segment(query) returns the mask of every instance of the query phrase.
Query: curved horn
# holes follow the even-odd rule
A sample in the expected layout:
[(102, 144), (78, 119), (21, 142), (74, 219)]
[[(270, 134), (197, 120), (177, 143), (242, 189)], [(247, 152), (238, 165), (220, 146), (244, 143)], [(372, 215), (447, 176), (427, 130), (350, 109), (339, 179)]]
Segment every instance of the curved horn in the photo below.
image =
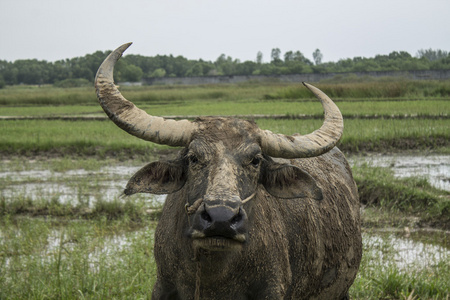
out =
[(149, 115), (144, 111), (136, 107), (134, 104), (123, 97), (115, 85), (113, 79), (113, 72), (115, 64), (125, 51), (132, 43), (127, 43), (114, 50), (104, 61), (98, 69), (95, 80), (98, 101), (109, 118), (118, 126), (127, 132), (139, 138), (160, 144), (175, 146), (186, 146), (190, 141), (193, 132), (197, 127), (187, 120), (174, 121), (176, 120), (167, 120), (163, 118)]
[(321, 102), (324, 110), (325, 118), (324, 122), (321, 128), (309, 134), (303, 136), (296, 134), (289, 136), (281, 134), (275, 134), (267, 130), (261, 130), (261, 146), (264, 152), (269, 155), (274, 157), (289, 158), (301, 158), (318, 156), (332, 149), (341, 138), (343, 131), (343, 118), (339, 109), (327, 95), (317, 88), (304, 82), (302, 83), (311, 91), (312, 91)]

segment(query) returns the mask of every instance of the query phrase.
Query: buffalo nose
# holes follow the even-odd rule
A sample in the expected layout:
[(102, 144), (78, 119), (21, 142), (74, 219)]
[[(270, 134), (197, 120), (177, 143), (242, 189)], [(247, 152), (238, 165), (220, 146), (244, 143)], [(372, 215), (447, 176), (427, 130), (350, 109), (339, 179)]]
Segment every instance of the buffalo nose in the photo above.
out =
[(205, 205), (204, 210), (200, 213), (200, 217), (201, 229), (206, 236), (220, 236), (228, 238), (234, 238), (236, 235), (244, 233), (246, 229), (245, 226), (246, 215), (244, 210), (240, 207), (237, 209), (233, 209), (229, 207), (225, 206), (219, 206), (209, 207)]

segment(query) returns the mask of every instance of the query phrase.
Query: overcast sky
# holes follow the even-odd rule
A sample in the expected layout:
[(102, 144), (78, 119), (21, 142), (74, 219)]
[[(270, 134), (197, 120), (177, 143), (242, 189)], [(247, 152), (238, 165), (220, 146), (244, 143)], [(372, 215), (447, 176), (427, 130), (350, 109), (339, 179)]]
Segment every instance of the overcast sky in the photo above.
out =
[(36, 59), (51, 61), (81, 56), (98, 51), (112, 50), (123, 43), (131, 41), (133, 45), (125, 54), (139, 54), (147, 56), (162, 55), (181, 55), (190, 59), (201, 59), (215, 61), (222, 53), (242, 61), (255, 60), (258, 51), (263, 52), (263, 61), (269, 62), (272, 48), (280, 48), (282, 55), (287, 51), (300, 51), (311, 60), (313, 51), (318, 48), (323, 53), (323, 61), (337, 61), (342, 58), (373, 57), (378, 54), (388, 54), (393, 51), (406, 51), (414, 56), (419, 49), (438, 49), (450, 51), (450, 0), (278, 0), (272, 1), (258, 0), (64, 0), (0, 0), (0, 60)]

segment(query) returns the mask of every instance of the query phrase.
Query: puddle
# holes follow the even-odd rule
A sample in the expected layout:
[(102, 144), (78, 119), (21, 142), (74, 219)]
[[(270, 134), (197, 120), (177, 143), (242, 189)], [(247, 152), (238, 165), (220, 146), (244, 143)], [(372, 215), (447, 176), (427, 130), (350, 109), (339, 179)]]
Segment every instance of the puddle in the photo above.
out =
[(373, 156), (355, 156), (349, 157), (349, 160), (352, 165), (366, 163), (370, 165), (384, 167), (388, 167), (392, 169), (396, 177), (425, 177), (430, 183), (430, 184), (439, 189), (450, 191), (450, 155), (430, 155), (426, 156), (410, 155), (375, 155)]

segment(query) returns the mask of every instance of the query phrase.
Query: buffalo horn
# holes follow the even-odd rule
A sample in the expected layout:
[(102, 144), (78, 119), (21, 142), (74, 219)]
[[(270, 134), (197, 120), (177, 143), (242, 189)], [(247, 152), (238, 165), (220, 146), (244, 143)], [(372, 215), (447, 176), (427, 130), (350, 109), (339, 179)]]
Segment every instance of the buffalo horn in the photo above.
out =
[(343, 118), (341, 112), (331, 99), (327, 95), (317, 88), (306, 83), (303, 83), (310, 91), (314, 93), (321, 102), (323, 107), (325, 116), (323, 124), (318, 130), (306, 135), (295, 134), (291, 136), (287, 136), (282, 134), (276, 134), (266, 130), (261, 130), (261, 146), (264, 152), (270, 156), (282, 158), (302, 158), (318, 156), (332, 149), (341, 138), (343, 131)]
[(115, 85), (113, 79), (113, 72), (115, 64), (122, 55), (125, 50), (132, 44), (128, 43), (121, 46), (111, 53), (104, 61), (99, 68), (95, 80), (95, 86), (98, 100), (103, 109), (110, 119), (118, 126), (130, 134), (142, 139), (160, 144), (175, 146), (187, 146), (190, 141), (193, 132), (196, 128), (196, 125), (187, 120), (167, 120), (161, 117), (153, 116), (138, 108), (131, 102), (124, 98)]

